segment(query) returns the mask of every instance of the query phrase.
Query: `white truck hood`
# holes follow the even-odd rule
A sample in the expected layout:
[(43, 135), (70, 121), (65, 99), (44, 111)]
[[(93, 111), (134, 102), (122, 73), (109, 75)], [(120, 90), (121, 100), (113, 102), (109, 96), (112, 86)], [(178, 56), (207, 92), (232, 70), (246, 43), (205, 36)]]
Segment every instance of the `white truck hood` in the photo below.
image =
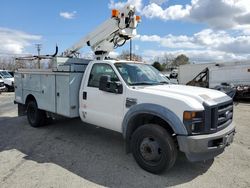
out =
[(14, 83), (14, 77), (12, 78), (7, 78), (3, 80), (13, 81)]
[(151, 93), (157, 94), (157, 92), (162, 93), (160, 94), (165, 93), (166, 95), (171, 94), (176, 94), (181, 95), (185, 97), (189, 97), (199, 101), (199, 102), (208, 101), (212, 101), (215, 99), (222, 98), (220, 97), (224, 97), (227, 95), (225, 93), (215, 90), (204, 88), (191, 86), (179, 85), (175, 85), (169, 84), (171, 85), (163, 85), (151, 86), (147, 86), (140, 89), (142, 90), (138, 89), (142, 92)]
[(14, 77), (12, 78), (7, 78), (3, 79), (4, 83), (10, 86), (12, 85), (13, 82), (14, 84)]
[(204, 110), (204, 103), (209, 106), (213, 106), (231, 99), (230, 97), (223, 93), (219, 91), (210, 89), (203, 88), (190, 86), (169, 84), (168, 85), (143, 86), (131, 87), (131, 90), (128, 90), (127, 96), (132, 99), (136, 99), (138, 105), (139, 104), (148, 103), (155, 104), (166, 107), (176, 114), (182, 122), (183, 116), (183, 111), (200, 111)]

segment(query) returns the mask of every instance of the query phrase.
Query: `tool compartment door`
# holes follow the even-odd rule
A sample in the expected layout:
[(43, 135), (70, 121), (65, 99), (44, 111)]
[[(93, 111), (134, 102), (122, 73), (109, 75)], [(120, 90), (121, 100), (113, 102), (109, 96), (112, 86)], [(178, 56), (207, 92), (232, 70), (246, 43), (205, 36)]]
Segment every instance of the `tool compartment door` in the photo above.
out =
[(83, 73), (62, 73), (56, 75), (56, 104), (57, 114), (72, 118), (77, 117), (79, 117), (79, 93), (80, 85), (82, 78)]
[(67, 75), (63, 75), (63, 74), (61, 75), (56, 75), (56, 110), (57, 114), (59, 114), (65, 116), (69, 116), (69, 82), (69, 76)]

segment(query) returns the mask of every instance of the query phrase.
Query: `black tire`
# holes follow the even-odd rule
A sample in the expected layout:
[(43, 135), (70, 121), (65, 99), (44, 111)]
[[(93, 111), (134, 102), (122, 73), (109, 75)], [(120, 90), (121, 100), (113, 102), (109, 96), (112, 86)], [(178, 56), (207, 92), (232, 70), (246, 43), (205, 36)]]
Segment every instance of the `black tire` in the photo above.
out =
[(46, 115), (45, 111), (38, 109), (36, 101), (29, 101), (27, 105), (27, 117), (29, 124), (33, 127), (39, 127), (45, 125), (46, 119)]
[(6, 88), (6, 92), (10, 92), (14, 91), (14, 88), (6, 84), (5, 86)]
[(131, 143), (131, 147), (133, 155), (136, 161), (140, 167), (149, 172), (156, 174), (160, 173), (171, 168), (174, 164), (176, 160), (177, 154), (177, 149), (172, 137), (164, 128), (158, 125), (154, 124), (146, 124), (136, 129), (132, 136)]
[(5, 84), (5, 89), (4, 90), (5, 92), (9, 92), (9, 86)]

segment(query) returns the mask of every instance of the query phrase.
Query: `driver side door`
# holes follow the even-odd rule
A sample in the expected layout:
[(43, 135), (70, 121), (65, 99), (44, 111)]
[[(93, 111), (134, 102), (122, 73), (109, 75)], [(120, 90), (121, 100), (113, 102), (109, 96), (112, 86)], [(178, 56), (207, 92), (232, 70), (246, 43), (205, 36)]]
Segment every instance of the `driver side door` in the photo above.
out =
[(83, 120), (88, 123), (120, 132), (121, 132), (121, 126), (123, 118), (125, 101), (125, 96), (124, 92), (119, 94), (117, 93), (113, 93), (99, 90), (99, 83), (101, 76), (105, 75), (109, 75), (111, 77), (111, 81), (120, 81), (117, 75), (113, 69), (109, 64), (103, 63), (95, 63), (92, 67), (90, 73), (87, 84), (85, 85), (83, 93), (83, 97), (81, 102), (81, 106), (83, 115)]

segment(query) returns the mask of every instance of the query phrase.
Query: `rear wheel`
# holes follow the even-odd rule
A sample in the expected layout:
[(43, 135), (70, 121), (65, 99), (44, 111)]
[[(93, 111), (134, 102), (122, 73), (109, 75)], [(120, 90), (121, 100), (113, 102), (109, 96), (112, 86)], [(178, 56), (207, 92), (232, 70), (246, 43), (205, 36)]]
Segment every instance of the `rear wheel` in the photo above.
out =
[(46, 114), (45, 111), (38, 109), (36, 101), (32, 101), (34, 100), (30, 101), (29, 101), (27, 105), (27, 117), (29, 124), (33, 127), (39, 127), (44, 125), (45, 123), (46, 118)]
[(177, 150), (173, 140), (170, 134), (162, 127), (158, 125), (154, 124), (147, 124), (140, 127), (133, 133), (131, 143), (132, 152), (135, 159), (140, 166), (147, 171), (157, 174), (163, 172), (163, 171), (171, 168), (174, 164), (176, 160), (177, 154)]

